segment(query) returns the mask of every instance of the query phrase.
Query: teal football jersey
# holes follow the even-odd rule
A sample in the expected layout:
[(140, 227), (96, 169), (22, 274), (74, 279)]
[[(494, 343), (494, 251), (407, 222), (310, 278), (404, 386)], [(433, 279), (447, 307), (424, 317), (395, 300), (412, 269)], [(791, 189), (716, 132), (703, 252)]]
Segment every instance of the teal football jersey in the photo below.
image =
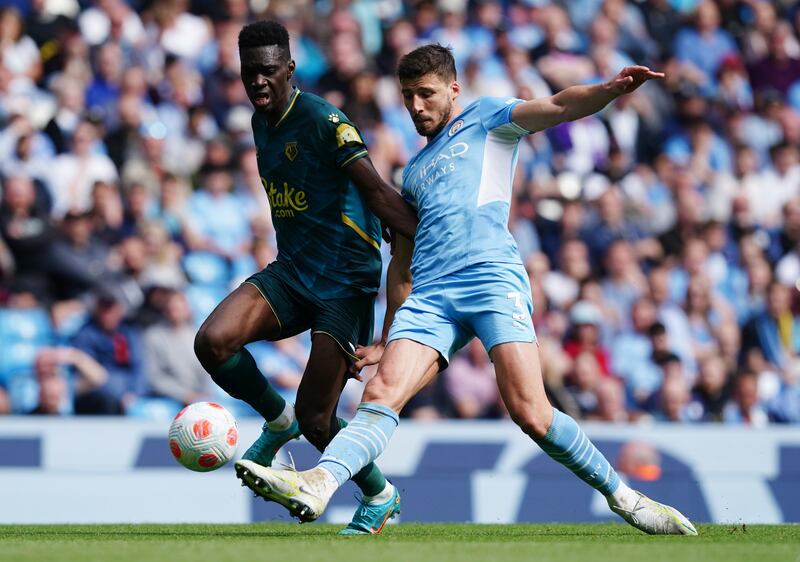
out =
[(252, 119), (259, 173), (268, 198), (277, 239), (278, 259), (292, 264), (304, 284), (322, 299), (351, 297), (361, 294), (377, 292), (380, 280), (380, 222), (369, 210), (363, 198), (346, 174), (344, 168), (368, 154), (358, 129), (334, 106), (317, 96), (294, 88), (281, 118), (274, 126), (270, 126), (263, 115), (255, 113)]

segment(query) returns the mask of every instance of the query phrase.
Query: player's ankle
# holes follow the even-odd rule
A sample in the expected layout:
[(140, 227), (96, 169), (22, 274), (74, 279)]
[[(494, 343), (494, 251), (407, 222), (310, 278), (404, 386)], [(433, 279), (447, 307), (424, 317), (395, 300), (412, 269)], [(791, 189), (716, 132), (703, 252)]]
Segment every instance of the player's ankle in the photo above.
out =
[(316, 481), (320, 489), (318, 490), (321, 495), (328, 499), (333, 496), (333, 495), (340, 486), (338, 481), (332, 472), (321, 466), (319, 466), (312, 470), (316, 470), (319, 471), (320, 478)]
[(615, 506), (626, 509), (630, 509), (635, 505), (637, 497), (638, 497), (635, 491), (622, 481), (620, 480), (619, 484), (616, 490), (607, 496), (606, 496), (609, 503)]
[(394, 493), (394, 486), (387, 480), (386, 484), (383, 490), (377, 494), (373, 496), (364, 496), (363, 500), (366, 504), (375, 505), (383, 504), (389, 501), (393, 497)]
[(278, 432), (287, 430), (295, 420), (294, 406), (287, 401), (283, 410), (279, 416), (273, 420), (267, 420), (267, 426), (271, 431)]

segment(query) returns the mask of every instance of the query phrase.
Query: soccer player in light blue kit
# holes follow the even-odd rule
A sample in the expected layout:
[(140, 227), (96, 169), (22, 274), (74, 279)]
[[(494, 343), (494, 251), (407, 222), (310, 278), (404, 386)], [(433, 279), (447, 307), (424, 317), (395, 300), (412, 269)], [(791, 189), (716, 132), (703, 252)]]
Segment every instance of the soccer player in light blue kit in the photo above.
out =
[[(596, 113), (617, 97), (631, 92), (648, 80), (664, 76), (640, 65), (623, 69), (613, 80), (599, 85), (570, 87), (551, 97), (527, 101), (482, 97), (462, 110), (458, 104), (459, 87), (452, 53), (437, 44), (418, 48), (401, 59), (398, 70), (404, 101), (418, 132), (429, 139), (427, 145), (408, 163), (403, 176), (403, 196), (418, 209), (419, 223), (414, 245), (400, 237), (389, 271), (389, 303), (383, 343), (359, 349), (355, 369), (381, 361), (376, 376), (368, 383), (354, 420), (333, 438), (314, 469), (302, 472), (264, 468), (244, 460), (254, 482), (291, 504), (304, 521), (319, 518), (335, 490), (382, 453), (398, 423), (398, 414), (409, 399), (435, 376), (457, 350), (477, 335), (487, 349), (494, 364), (500, 393), (513, 420), (548, 454), (606, 497), (610, 508), (631, 525), (647, 533), (697, 535), (694, 525), (675, 509), (652, 500), (628, 487), (571, 417), (553, 408), (546, 397), (533, 324), (530, 286), (519, 252), (507, 227), (513, 175), (521, 136)], [(413, 282), (410, 290), (401, 282), (409, 261)]]

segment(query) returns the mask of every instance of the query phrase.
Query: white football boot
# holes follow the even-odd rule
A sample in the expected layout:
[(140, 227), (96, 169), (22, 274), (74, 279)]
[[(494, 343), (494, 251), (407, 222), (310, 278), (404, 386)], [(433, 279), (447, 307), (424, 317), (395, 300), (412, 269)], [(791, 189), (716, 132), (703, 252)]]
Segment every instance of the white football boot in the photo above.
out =
[(648, 534), (677, 535), (698, 535), (697, 531), (690, 521), (676, 509), (653, 500), (636, 491), (631, 506), (617, 504), (610, 495), (607, 498), (610, 509), (621, 517), (632, 526)]
[(240, 460), (235, 463), (236, 475), (251, 489), (263, 498), (280, 504), (287, 508), (292, 516), (299, 518), (303, 522), (310, 522), (319, 518), (325, 510), (331, 494), (336, 488), (335, 480), (323, 469), (317, 468), (301, 472), (290, 469), (286, 470), (266, 467), (249, 460)]

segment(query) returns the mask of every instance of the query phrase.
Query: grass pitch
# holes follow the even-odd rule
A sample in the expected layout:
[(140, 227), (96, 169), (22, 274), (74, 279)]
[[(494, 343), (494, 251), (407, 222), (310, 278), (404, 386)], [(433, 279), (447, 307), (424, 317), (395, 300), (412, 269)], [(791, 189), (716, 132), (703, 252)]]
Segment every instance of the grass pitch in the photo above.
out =
[(380, 536), (339, 537), (335, 533), (341, 527), (321, 524), (304, 525), (260, 523), (247, 525), (98, 525), (0, 526), (0, 561), (117, 562), (306, 562), (370, 562), (411, 561), (462, 562), (466, 561), (605, 562), (711, 562), (800, 562), (800, 526), (784, 525), (778, 526), (700, 525), (700, 537), (649, 537), (621, 524), (587, 525), (561, 524), (539, 525), (493, 525), (405, 524), (387, 527)]

